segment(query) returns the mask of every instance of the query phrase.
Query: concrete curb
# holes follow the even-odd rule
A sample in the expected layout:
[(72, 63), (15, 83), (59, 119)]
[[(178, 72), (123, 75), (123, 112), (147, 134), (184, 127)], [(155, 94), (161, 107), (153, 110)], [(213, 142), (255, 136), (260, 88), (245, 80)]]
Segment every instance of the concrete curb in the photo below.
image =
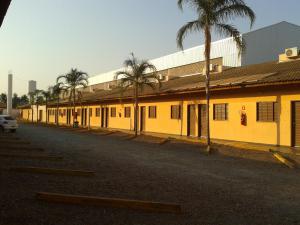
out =
[(51, 193), (40, 192), (36, 194), (36, 198), (39, 200), (50, 202), (69, 204), (80, 205), (85, 205), (105, 207), (122, 208), (141, 210), (151, 212), (167, 213), (182, 214), (181, 206), (177, 204), (165, 203), (153, 202), (147, 201), (131, 200), (123, 199), (109, 198), (105, 198), (90, 196), (86, 196), (70, 195)]

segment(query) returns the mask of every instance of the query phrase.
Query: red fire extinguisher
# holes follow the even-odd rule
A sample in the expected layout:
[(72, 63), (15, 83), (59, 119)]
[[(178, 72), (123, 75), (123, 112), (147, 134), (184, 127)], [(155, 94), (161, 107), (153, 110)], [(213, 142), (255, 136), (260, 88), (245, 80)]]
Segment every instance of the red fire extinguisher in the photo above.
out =
[(247, 116), (245, 112), (242, 112), (241, 115), (241, 125), (246, 126), (247, 126)]

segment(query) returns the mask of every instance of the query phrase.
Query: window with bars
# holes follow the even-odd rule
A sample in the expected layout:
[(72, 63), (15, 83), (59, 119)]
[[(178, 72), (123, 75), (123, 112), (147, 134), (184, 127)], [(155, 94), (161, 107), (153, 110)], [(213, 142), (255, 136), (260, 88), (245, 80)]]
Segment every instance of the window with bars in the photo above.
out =
[(214, 104), (213, 111), (213, 119), (219, 121), (224, 121), (228, 119), (228, 104)]
[(95, 110), (96, 112), (95, 113), (96, 117), (100, 117), (100, 108), (96, 108)]
[(93, 112), (92, 108), (89, 108), (89, 117), (92, 117), (93, 116)]
[(257, 121), (262, 122), (273, 122), (277, 120), (277, 105), (279, 105), (275, 102), (258, 102), (257, 105)]
[(111, 107), (111, 117), (116, 117), (116, 107)]
[(148, 111), (149, 109), (149, 113), (148, 117), (151, 118), (156, 118), (157, 114), (156, 110), (157, 110), (156, 106), (149, 106)]
[(130, 118), (131, 116), (131, 107), (126, 107), (125, 106), (124, 111), (125, 118)]
[(171, 119), (181, 119), (181, 106), (179, 105), (171, 105)]

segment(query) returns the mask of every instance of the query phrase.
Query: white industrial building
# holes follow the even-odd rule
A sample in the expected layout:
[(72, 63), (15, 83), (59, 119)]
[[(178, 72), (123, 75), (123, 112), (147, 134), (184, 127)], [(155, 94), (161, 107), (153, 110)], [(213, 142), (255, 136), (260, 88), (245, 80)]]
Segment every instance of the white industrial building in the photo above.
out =
[[(296, 47), (300, 47), (300, 26), (295, 25), (284, 21), (279, 23), (256, 30), (242, 34), (243, 41), (245, 42), (247, 47), (245, 52), (239, 53), (238, 49), (232, 38), (228, 38), (213, 42), (211, 49), (211, 59), (222, 58), (222, 66), (229, 67), (237, 67), (277, 60), (278, 55), (283, 52), (287, 48)], [(204, 61), (204, 44), (196, 47), (177, 52), (176, 53), (150, 60), (156, 67), (159, 72), (167, 69), (174, 68), (195, 63)], [(123, 70), (120, 67), (119, 69), (100, 74), (89, 78), (89, 83), (91, 87), (103, 83), (108, 83), (114, 80), (115, 74), (118, 71)]]

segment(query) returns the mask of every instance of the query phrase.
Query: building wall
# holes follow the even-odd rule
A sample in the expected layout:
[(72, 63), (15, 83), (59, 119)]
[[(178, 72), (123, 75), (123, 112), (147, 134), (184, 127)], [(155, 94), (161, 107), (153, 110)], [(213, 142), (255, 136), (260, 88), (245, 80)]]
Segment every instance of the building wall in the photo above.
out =
[[(291, 105), (292, 101), (300, 101), (300, 90), (287, 90), (270, 91), (271, 89), (267, 91), (255, 90), (249, 93), (225, 93), (212, 95), (210, 109), (211, 138), (229, 140), (279, 145), (291, 146)], [(177, 135), (187, 135), (187, 109), (189, 104), (193, 104), (197, 105), (206, 103), (204, 96), (197, 99), (178, 98), (174, 100), (161, 100), (146, 102), (141, 101), (139, 107), (146, 106), (146, 112), (145, 131), (150, 132)], [(116, 129), (134, 130), (134, 109), (133, 104), (123, 103), (118, 104), (102, 105), (101, 107), (109, 107), (109, 128)], [(274, 122), (261, 122), (257, 121), (257, 102), (270, 102), (278, 102), (278, 116), (279, 120)], [(219, 103), (224, 103), (228, 104), (228, 119), (224, 121), (216, 121), (213, 117), (213, 105)], [(91, 108), (94, 110), (90, 119), (90, 126), (98, 128), (101, 126), (101, 117), (96, 117), (95, 111), (100, 105), (83, 106), (87, 109)], [(181, 119), (171, 119), (171, 105), (182, 105), (182, 114)], [(149, 106), (156, 106), (157, 113), (157, 117), (153, 119), (149, 118)], [(247, 126), (241, 125), (241, 112), (247, 113)], [(124, 118), (124, 107), (131, 107), (131, 118)], [(116, 106), (116, 117), (111, 117), (111, 108)], [(195, 113), (197, 118), (195, 123), (196, 129), (196, 137), (198, 134), (198, 112)], [(60, 124), (66, 124), (66, 116), (60, 117)], [(23, 119), (28, 118), (28, 110), (23, 110)], [(55, 117), (50, 115), (49, 123), (55, 123)], [(81, 116), (78, 116), (78, 121), (81, 122)], [(76, 109), (81, 109), (81, 107), (76, 107)]]
[(258, 30), (243, 34), (243, 38), (245, 41), (247, 46), (246, 51), (242, 54), (242, 58), (241, 62), (242, 66), (261, 63), (270, 61), (274, 61), (278, 60), (278, 55), (283, 53), (286, 48), (296, 47), (300, 48), (300, 27), (296, 25), (285, 22), (281, 22)]

